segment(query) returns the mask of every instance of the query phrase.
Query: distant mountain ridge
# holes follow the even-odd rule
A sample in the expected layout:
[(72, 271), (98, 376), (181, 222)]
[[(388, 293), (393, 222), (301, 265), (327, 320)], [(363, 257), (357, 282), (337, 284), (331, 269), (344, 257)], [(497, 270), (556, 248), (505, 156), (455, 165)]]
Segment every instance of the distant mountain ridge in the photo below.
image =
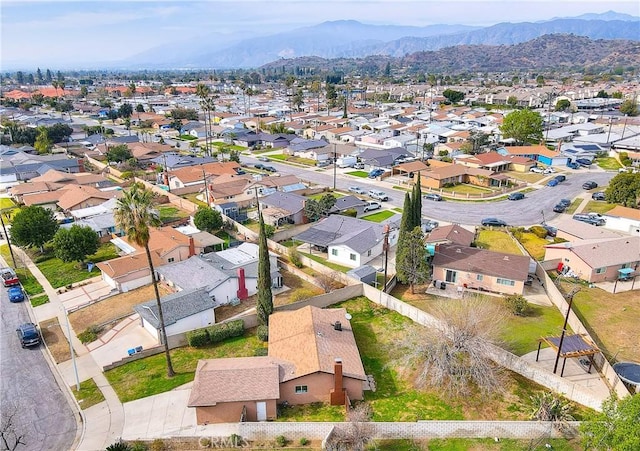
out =
[(122, 63), (129, 66), (156, 68), (254, 68), (281, 59), (314, 56), (324, 58), (362, 58), (372, 55), (394, 56), (398, 57), (421, 51), (431, 51), (462, 45), (511, 45), (529, 41), (541, 36), (560, 33), (569, 33), (594, 39), (613, 39), (640, 40), (639, 32), (640, 18), (610, 11), (602, 14), (587, 14), (577, 18), (559, 18), (537, 23), (502, 23), (483, 28), (463, 25), (434, 25), (423, 27), (388, 25), (371, 25), (352, 20), (333, 21), (265, 36), (243, 36), (237, 33), (232, 36), (212, 35), (182, 42), (181, 46), (163, 47), (152, 49)]

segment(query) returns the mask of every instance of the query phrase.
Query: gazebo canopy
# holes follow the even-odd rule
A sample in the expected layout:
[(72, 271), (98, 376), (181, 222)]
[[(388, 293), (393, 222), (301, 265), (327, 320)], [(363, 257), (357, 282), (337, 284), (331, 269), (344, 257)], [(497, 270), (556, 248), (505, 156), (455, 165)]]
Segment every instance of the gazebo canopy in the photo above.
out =
[[(560, 353), (560, 357), (567, 358), (571, 358), (594, 355), (600, 352), (597, 346), (589, 340), (584, 335), (568, 335), (570, 336), (565, 336), (562, 342), (562, 348)], [(561, 337), (545, 337), (539, 339), (539, 342), (544, 342), (557, 351), (558, 350)]]

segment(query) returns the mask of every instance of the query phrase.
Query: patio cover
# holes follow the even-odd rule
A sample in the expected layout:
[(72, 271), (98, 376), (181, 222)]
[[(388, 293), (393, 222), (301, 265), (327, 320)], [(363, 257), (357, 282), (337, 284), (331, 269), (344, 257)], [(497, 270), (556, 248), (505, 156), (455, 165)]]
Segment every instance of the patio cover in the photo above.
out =
[[(562, 344), (562, 348), (560, 354), (561, 357), (566, 358), (571, 358), (594, 355), (600, 352), (596, 345), (582, 335), (565, 335)], [(545, 337), (539, 339), (539, 342), (545, 342), (555, 350), (557, 351), (561, 337)]]

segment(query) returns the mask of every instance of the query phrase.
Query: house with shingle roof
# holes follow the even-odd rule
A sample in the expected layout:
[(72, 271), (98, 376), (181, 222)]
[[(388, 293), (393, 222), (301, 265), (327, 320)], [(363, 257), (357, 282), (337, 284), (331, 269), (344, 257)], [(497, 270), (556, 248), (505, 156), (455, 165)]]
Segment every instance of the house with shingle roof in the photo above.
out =
[(237, 175), (240, 168), (240, 164), (233, 162), (211, 162), (203, 164), (192, 165), (174, 170), (169, 172), (168, 179), (171, 189), (182, 188), (195, 185), (203, 185), (205, 177), (208, 179), (226, 174), (233, 175)]
[(91, 186), (73, 185), (68, 185), (59, 198), (57, 203), (58, 207), (65, 211), (69, 211), (84, 208), (100, 205), (107, 200), (121, 196), (121, 191), (101, 191)]
[(559, 263), (568, 268), (581, 279), (593, 283), (617, 280), (623, 275), (634, 274), (640, 266), (640, 236), (623, 237), (608, 239), (596, 239), (549, 244), (545, 248), (544, 263), (550, 267), (557, 267)]
[(475, 238), (475, 233), (464, 228), (457, 224), (452, 224), (450, 225), (437, 227), (430, 232), (425, 239), (425, 243), (433, 245), (440, 244), (456, 244), (462, 246), (470, 246), (473, 242)]
[(606, 219), (606, 223), (605, 227), (608, 229), (616, 230), (631, 234), (631, 235), (640, 236), (640, 210), (619, 205), (603, 214)]
[(510, 254), (454, 244), (441, 244), (436, 246), (432, 264), (432, 278), (460, 287), (505, 294), (522, 294), (524, 290), (524, 284), (528, 277), (530, 257), (522, 255)]
[(304, 196), (291, 192), (276, 191), (260, 199), (260, 209), (263, 215), (265, 223), (277, 226), (287, 223), (292, 224), (301, 224), (305, 223), (307, 219), (304, 210), (307, 199)]
[(317, 402), (344, 405), (347, 398), (351, 400), (362, 400), (367, 379), (346, 309), (321, 309), (311, 305), (294, 311), (277, 311), (270, 316), (268, 356), (262, 357), (211, 359), (199, 361), (188, 406), (196, 408), (197, 424), (236, 422), (243, 416), (244, 421), (263, 421), (276, 419), (277, 414), (277, 403), (287, 403), (291, 405), (307, 404)]

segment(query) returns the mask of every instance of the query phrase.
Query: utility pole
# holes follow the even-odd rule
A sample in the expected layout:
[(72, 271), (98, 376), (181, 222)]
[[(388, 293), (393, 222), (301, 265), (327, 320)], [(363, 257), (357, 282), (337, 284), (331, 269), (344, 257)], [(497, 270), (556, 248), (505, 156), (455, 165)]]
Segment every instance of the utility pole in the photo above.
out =
[(10, 239), (9, 239), (3, 218), (2, 217), (2, 216), (4, 212), (0, 210), (0, 222), (2, 226), (3, 232), (4, 235), (7, 241), (14, 268), (18, 269), (17, 268), (17, 266)]
[(205, 179), (207, 179), (204, 167), (202, 167), (203, 181), (205, 191), (206, 201), (207, 204), (210, 208), (210, 199), (208, 191), (207, 180)]
[(576, 287), (569, 293), (567, 297), (569, 300), (569, 302), (567, 310), (559, 343), (553, 371), (554, 375), (556, 373), (562, 349), (562, 347), (567, 328), (568, 318), (571, 312), (571, 308), (573, 299), (575, 295), (580, 291), (581, 287)]
[(389, 240), (389, 236), (390, 228), (388, 224), (385, 224), (383, 231), (384, 235), (383, 249), (384, 253), (384, 275), (383, 286), (382, 291), (386, 291), (387, 276), (388, 268), (388, 262)]
[(337, 164), (336, 162), (337, 150), (337, 145), (338, 144), (334, 143), (333, 162), (333, 189), (335, 192), (336, 188), (336, 168)]

